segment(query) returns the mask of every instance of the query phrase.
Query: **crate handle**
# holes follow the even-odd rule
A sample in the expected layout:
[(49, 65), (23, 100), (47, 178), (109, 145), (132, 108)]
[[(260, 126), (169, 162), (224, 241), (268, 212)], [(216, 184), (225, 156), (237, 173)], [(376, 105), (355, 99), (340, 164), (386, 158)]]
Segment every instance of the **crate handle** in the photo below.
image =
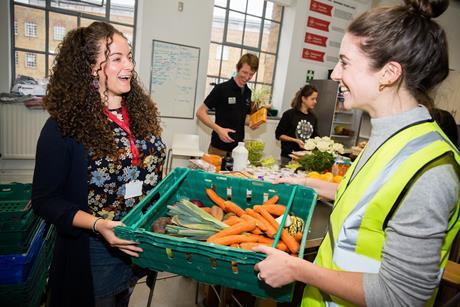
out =
[(294, 187), (290, 194), (288, 202), (286, 205), (286, 209), (279, 227), (272, 246), (274, 246), (276, 247), (278, 243), (281, 236), (277, 236), (279, 235), (277, 234), (281, 232), (283, 228), (281, 225), (285, 226), (284, 225), (288, 214), (289, 214), (294, 198), (295, 193), (296, 195), (297, 189), (299, 187), (295, 186)]
[[(161, 203), (164, 199), (170, 196), (170, 195), (174, 190), (184, 179), (188, 174), (190, 170), (191, 169), (186, 169), (184, 172), (174, 184), (160, 197), (158, 199), (155, 204), (150, 206), (146, 212), (143, 210), (140, 211), (143, 213), (143, 216), (150, 215), (150, 214), (157, 206), (157, 204)], [(132, 226), (134, 230), (135, 229), (139, 227), (139, 226), (143, 221), (142, 217)], [(154, 189), (156, 190), (160, 187), (161, 183)], [(159, 194), (155, 193), (154, 196)]]

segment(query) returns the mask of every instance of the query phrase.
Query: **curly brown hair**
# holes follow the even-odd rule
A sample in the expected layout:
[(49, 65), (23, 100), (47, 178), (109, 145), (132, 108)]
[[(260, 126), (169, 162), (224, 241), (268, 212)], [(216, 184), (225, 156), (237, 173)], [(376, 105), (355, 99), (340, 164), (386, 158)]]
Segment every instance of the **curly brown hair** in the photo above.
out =
[[(109, 48), (115, 34), (125, 36), (110, 24), (102, 22), (94, 22), (90, 26), (74, 29), (67, 34), (59, 47), (59, 51), (55, 59), (44, 101), (44, 105), (51, 117), (56, 120), (64, 136), (72, 137), (82, 144), (87, 150), (92, 149), (99, 156), (117, 157), (117, 152), (113, 131), (111, 127), (108, 118), (103, 112), (105, 106), (97, 88), (93, 84), (92, 71), (103, 43), (106, 43), (105, 62), (108, 58)], [(160, 136), (161, 132), (159, 112), (149, 95), (145, 92), (138, 80), (137, 73), (133, 70), (130, 84), (132, 89), (127, 93), (123, 94), (123, 100), (129, 115), (130, 129), (136, 138), (145, 138), (151, 135)]]

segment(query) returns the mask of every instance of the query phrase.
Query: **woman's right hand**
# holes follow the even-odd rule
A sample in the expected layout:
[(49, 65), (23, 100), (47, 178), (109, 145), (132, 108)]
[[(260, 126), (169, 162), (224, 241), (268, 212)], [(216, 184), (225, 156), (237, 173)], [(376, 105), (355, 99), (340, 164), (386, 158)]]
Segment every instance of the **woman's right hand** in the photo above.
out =
[(305, 144), (302, 140), (298, 139), (294, 139), (296, 140), (296, 142), (301, 149), (304, 150)]
[(102, 235), (107, 242), (113, 247), (115, 247), (119, 249), (123, 252), (131, 256), (138, 257), (140, 252), (143, 252), (143, 249), (136, 245), (140, 243), (132, 241), (121, 239), (116, 236), (114, 232), (114, 229), (119, 226), (126, 226), (122, 222), (118, 221), (113, 221), (104, 219), (100, 219), (95, 226), (95, 230)]

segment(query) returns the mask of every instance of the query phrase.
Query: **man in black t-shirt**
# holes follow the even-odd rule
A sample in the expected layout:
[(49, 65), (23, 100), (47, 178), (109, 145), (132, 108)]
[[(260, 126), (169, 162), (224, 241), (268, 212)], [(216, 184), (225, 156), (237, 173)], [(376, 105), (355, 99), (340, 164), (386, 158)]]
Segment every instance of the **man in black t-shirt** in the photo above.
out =
[[(242, 56), (236, 66), (237, 70), (236, 76), (227, 81), (215, 86), (204, 102), (198, 109), (196, 113), (198, 119), (213, 130), (211, 138), (211, 143), (208, 150), (209, 153), (224, 156), (235, 148), (239, 142), (244, 141), (244, 127), (248, 120), (248, 114), (250, 114), (252, 109), (251, 96), (252, 92), (247, 85), (257, 71), (259, 61), (257, 56), (248, 53)], [(215, 108), (215, 122), (209, 117), (208, 112), (210, 108)]]

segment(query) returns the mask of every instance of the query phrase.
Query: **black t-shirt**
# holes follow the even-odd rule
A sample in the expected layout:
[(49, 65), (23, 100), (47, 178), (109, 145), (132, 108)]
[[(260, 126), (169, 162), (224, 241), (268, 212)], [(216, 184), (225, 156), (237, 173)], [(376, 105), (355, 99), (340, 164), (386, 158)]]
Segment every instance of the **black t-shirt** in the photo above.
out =
[[(317, 136), (317, 119), (315, 115), (311, 111), (307, 114), (301, 112), (300, 110), (291, 109), (284, 112), (280, 121), (279, 122), (275, 132), (276, 138), (278, 141), (281, 135), (285, 135), (305, 141), (310, 138)], [(281, 141), (281, 156), (286, 157), (290, 156), (288, 155), (294, 151), (302, 150), (297, 143)]]
[(238, 142), (244, 141), (244, 132), (246, 115), (250, 113), (251, 99), (251, 91), (246, 85), (242, 88), (237, 85), (233, 78), (215, 86), (203, 103), (209, 108), (215, 108), (215, 123), (221, 127), (235, 130), (235, 133), (230, 133), (229, 136), (236, 141), (235, 142), (229, 143), (222, 142), (217, 134), (213, 130), (211, 140), (211, 145), (216, 148), (227, 151), (232, 151), (238, 144)]

